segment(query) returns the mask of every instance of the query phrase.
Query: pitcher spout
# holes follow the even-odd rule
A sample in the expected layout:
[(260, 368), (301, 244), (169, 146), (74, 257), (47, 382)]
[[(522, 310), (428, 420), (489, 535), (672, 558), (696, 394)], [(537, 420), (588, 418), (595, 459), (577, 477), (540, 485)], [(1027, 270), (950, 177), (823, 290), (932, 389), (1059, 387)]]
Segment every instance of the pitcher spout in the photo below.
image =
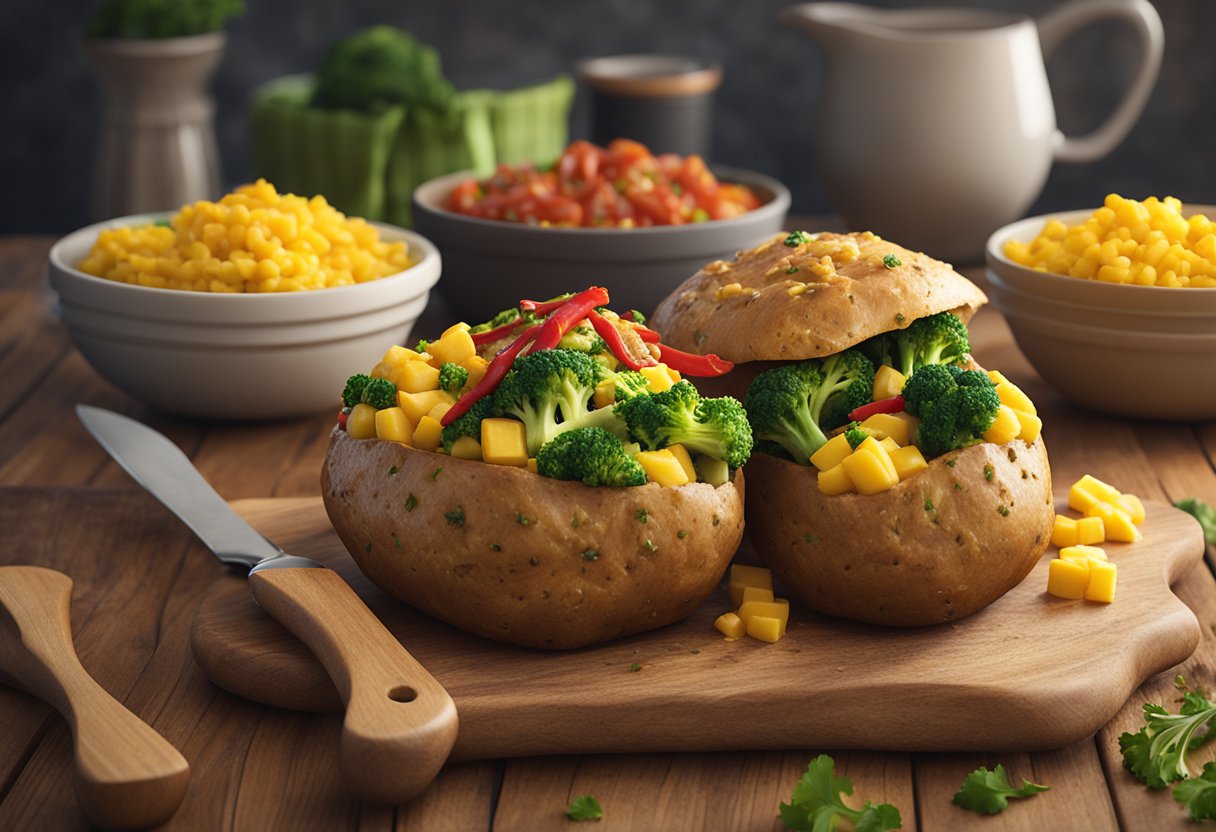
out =
[(826, 48), (839, 41), (843, 33), (856, 33), (870, 22), (877, 9), (850, 3), (822, 2), (814, 2), (795, 5), (784, 8), (779, 12), (779, 19), (783, 24), (803, 32)]

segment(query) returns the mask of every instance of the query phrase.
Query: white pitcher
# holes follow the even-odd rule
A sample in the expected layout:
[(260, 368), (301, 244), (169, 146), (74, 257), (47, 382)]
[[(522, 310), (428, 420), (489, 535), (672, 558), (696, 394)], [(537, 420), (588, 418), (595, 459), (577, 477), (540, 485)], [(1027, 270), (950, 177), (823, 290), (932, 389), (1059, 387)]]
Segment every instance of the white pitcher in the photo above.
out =
[[(780, 20), (809, 34), (825, 50), (828, 81), (813, 128), (819, 174), (833, 205), (853, 230), (870, 230), (903, 245), (952, 262), (978, 262), (989, 233), (1023, 215), (1042, 189), (1053, 161), (1084, 163), (1103, 157), (1124, 138), (1141, 113), (1159, 72), (1164, 42), (1160, 18), (1148, 0), (1072, 0), (1037, 21), (1023, 16), (963, 8), (887, 10), (845, 3), (809, 3), (783, 9)], [(1101, 18), (1117, 18), (1134, 26), (1140, 45), (1138, 74), (1127, 93), (1103, 125), (1084, 137), (1067, 137), (1058, 130), (1043, 58), (1077, 29)]]

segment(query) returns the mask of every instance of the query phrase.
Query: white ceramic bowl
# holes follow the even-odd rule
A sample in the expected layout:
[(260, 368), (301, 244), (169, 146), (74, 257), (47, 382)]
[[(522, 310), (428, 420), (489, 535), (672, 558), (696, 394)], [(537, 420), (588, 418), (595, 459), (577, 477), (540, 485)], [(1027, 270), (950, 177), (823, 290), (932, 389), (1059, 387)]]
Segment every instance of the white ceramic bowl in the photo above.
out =
[[(1198, 421), (1216, 417), (1216, 328), (1216, 288), (1173, 288), (1116, 284), (1039, 272), (1016, 264), (1003, 255), (1008, 240), (1029, 241), (1039, 234), (1047, 220), (1055, 217), (1071, 227), (1091, 215), (1092, 208), (1024, 219), (998, 230), (988, 240), (986, 252), (989, 297), (1006, 318), (1020, 348), (1046, 382), (1085, 407), (1125, 416), (1173, 421)], [(1216, 206), (1186, 205), (1183, 214), (1201, 213), (1216, 217)]]
[(74, 343), (96, 371), (130, 395), (157, 409), (193, 417), (224, 420), (263, 420), (292, 417), (340, 406), (339, 399), (346, 377), (372, 367), (390, 344), (403, 344), (426, 305), (429, 291), (441, 275), (439, 250), (420, 234), (377, 223), (383, 239), (406, 241), (415, 264), (402, 272), (356, 286), (271, 294), (217, 294), (148, 288), (93, 277), (76, 269), (104, 227), (154, 222), (168, 217), (167, 213), (119, 218), (83, 228), (59, 240), (49, 252), (49, 281), (57, 294), (59, 313)]

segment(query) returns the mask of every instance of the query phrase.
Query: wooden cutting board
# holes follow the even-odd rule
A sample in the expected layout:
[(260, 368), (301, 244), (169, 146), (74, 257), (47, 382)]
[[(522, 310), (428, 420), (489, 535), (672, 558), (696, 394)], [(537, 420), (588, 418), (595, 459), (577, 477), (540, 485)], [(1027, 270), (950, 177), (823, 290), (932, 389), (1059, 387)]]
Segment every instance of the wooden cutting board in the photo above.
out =
[[(234, 504), (260, 531), (290, 552), (319, 559), (341, 572), (400, 641), (443, 683), (457, 704), (461, 727), (453, 759), (576, 753), (811, 748), (960, 751), (1036, 750), (1063, 746), (1091, 734), (1110, 719), (1145, 678), (1185, 660), (1199, 644), (1199, 623), (1168, 586), (1203, 558), (1202, 536), (1194, 520), (1165, 504), (1150, 504), (1140, 543), (1106, 545), (1119, 568), (1117, 601), (1110, 605), (1056, 599), (1045, 594), (1049, 551), (1023, 583), (984, 611), (952, 624), (912, 630), (896, 630), (831, 619), (794, 605), (786, 637), (774, 645), (748, 639), (728, 643), (712, 627), (713, 619), (731, 606), (722, 587), (687, 619), (661, 630), (563, 654), (519, 648), (474, 637), (420, 613), (380, 592), (358, 571), (330, 526), (319, 498), (244, 500)], [(340, 701), (326, 674), (304, 646), (256, 606), (242, 576), (213, 583), (199, 609), (192, 632), (193, 653), (209, 679), (237, 695), (276, 706), (307, 711), (338, 711)]]

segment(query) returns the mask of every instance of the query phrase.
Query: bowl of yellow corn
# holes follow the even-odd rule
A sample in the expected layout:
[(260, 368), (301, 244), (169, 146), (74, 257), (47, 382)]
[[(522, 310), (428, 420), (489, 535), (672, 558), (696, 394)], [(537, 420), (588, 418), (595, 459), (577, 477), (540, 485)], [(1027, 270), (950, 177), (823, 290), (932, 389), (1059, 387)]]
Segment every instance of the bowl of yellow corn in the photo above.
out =
[(1134, 200), (1111, 194), (1101, 207), (1025, 219), (1000, 229), (989, 238), (986, 255), (990, 298), (1006, 317), (1019, 346), (1044, 379), (1068, 397), (1092, 409), (1139, 418), (1192, 421), (1216, 418), (1216, 387), (1207, 382), (1216, 375), (1216, 205), (1184, 205), (1175, 198)]
[(351, 365), (376, 362), (386, 341), (405, 343), (440, 274), (440, 253), (428, 240), (414, 232), (344, 216), (319, 196), (308, 198), (279, 193), (267, 182), (242, 187), (215, 202), (197, 202), (177, 212), (119, 218), (80, 229), (59, 240), (50, 251), (49, 274), (60, 317), (78, 349), (98, 373), (135, 398), (163, 411), (205, 419), (262, 420), (293, 417), (340, 406), (333, 390), (340, 389)]

